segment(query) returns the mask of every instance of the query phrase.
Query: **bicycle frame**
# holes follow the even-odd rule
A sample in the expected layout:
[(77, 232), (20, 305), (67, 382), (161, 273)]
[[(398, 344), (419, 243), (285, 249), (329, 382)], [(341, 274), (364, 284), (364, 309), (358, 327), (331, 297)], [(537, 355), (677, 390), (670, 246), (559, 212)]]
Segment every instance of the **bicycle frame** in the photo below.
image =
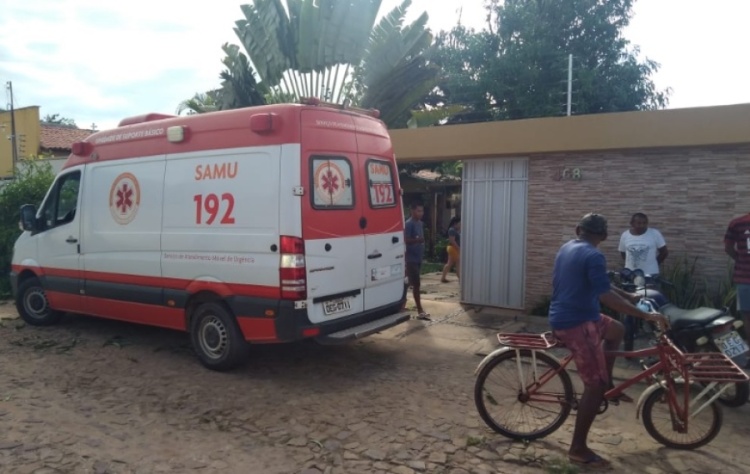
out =
[[(661, 387), (665, 389), (674, 431), (682, 433), (687, 431), (689, 421), (714, 402), (731, 384), (748, 379), (747, 375), (729, 359), (722, 354), (683, 354), (672, 342), (663, 331), (654, 347), (633, 351), (605, 351), (607, 357), (621, 357), (644, 358), (652, 356), (658, 356), (659, 361), (605, 392), (605, 400), (616, 398), (627, 389), (639, 382), (647, 379), (655, 381), (644, 393), (639, 401), (636, 417), (640, 414), (640, 408), (645, 397), (653, 391)], [(516, 358), (522, 397), (529, 401), (552, 403), (560, 403), (559, 394), (544, 393), (539, 390), (560, 372), (565, 371), (573, 356), (569, 354), (561, 360), (559, 368), (548, 370), (540, 376), (537, 372), (536, 352), (564, 346), (549, 333), (539, 334), (514, 334), (502, 333), (497, 335), (500, 343), (516, 351)], [(527, 385), (520, 355), (521, 350), (531, 350), (533, 376), (532, 383)], [(706, 386), (695, 398), (690, 399), (692, 380), (707, 382)], [(678, 382), (683, 383), (683, 389), (680, 394), (676, 386)], [(718, 383), (725, 384), (720, 389), (713, 391)], [(578, 400), (566, 400), (568, 404)], [(658, 373), (661, 380), (656, 379)], [(697, 409), (691, 410), (697, 405)]]

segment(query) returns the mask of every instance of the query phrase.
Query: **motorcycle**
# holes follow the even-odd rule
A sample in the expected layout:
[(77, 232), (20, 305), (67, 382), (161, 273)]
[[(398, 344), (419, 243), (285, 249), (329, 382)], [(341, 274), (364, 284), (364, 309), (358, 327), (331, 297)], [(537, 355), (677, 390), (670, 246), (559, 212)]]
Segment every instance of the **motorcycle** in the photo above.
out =
[[(730, 313), (729, 308), (718, 309), (707, 307), (684, 309), (670, 303), (664, 294), (658, 289), (658, 285), (673, 286), (670, 282), (660, 277), (655, 277), (645, 274), (640, 270), (622, 269), (617, 276), (623, 290), (640, 295), (640, 299), (636, 306), (646, 312), (658, 312), (668, 317), (671, 326), (667, 334), (674, 343), (682, 350), (689, 353), (702, 352), (720, 352), (731, 358), (740, 368), (746, 366), (750, 349), (737, 330), (744, 325), (743, 321), (734, 318)], [(732, 407), (738, 407), (747, 403), (750, 392), (750, 382), (735, 383), (735, 388), (726, 390), (719, 399), (722, 404)], [(626, 332), (625, 343), (627, 351), (629, 344), (632, 351), (632, 342), (638, 327), (635, 318), (627, 317), (625, 321)]]

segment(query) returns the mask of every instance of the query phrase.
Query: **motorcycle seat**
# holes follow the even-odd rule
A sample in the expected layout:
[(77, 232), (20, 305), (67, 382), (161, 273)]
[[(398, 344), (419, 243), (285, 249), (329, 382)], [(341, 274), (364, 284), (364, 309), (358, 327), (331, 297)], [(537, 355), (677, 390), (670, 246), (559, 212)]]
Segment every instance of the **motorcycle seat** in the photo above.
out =
[(724, 315), (724, 310), (706, 307), (687, 310), (683, 309), (671, 304), (666, 304), (658, 310), (668, 317), (671, 325), (672, 329), (677, 330), (683, 329), (695, 325), (705, 325), (715, 320)]

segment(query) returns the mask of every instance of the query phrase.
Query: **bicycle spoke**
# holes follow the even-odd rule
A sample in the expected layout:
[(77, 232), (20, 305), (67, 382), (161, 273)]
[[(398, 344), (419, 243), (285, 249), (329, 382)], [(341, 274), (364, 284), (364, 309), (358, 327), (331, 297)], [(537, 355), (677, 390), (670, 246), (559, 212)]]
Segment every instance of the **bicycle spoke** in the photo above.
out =
[[(536, 367), (532, 362), (531, 352), (523, 350), (519, 361), (515, 351), (502, 355), (499, 361), (479, 375), (477, 391), (481, 388), (481, 392), (475, 392), (475, 399), (481, 415), (490, 427), (506, 435), (517, 439), (539, 437), (557, 428), (568, 415), (570, 407), (567, 402), (573, 391), (567, 374), (553, 373), (557, 362), (542, 353), (536, 355)], [(538, 386), (538, 380), (554, 374), (542, 387)], [(519, 367), (524, 379), (519, 378)]]

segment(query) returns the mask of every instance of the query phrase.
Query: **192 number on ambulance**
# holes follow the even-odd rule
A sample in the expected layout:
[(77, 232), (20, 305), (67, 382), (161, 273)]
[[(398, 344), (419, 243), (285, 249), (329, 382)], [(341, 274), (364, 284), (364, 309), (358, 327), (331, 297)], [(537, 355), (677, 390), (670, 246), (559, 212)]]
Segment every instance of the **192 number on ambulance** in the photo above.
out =
[(390, 205), (395, 203), (394, 198), (393, 187), (391, 183), (371, 183), (371, 196), (374, 198), (372, 202), (376, 205)]
[[(223, 193), (220, 198), (215, 194), (211, 193), (206, 195), (198, 194), (193, 197), (196, 204), (196, 224), (200, 225), (204, 223), (208, 225), (213, 224), (220, 214), (223, 207), (224, 211), (219, 223), (222, 224), (235, 224), (235, 219), (233, 215), (234, 204), (235, 202), (232, 193)], [(207, 215), (205, 222), (203, 215), (204, 211)]]

